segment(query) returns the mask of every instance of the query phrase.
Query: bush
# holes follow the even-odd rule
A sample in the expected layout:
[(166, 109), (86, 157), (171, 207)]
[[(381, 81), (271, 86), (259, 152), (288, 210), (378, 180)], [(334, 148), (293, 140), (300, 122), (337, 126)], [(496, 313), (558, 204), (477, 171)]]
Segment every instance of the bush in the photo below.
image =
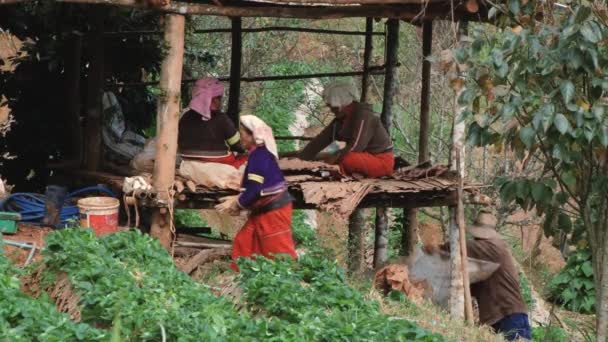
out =
[(593, 270), (591, 258), (591, 254), (588, 248), (579, 249), (574, 253), (569, 256), (566, 266), (552, 279), (548, 286), (550, 299), (560, 304), (565, 308), (572, 311), (583, 313), (591, 313), (595, 312), (595, 285), (593, 277)]
[(534, 327), (532, 330), (532, 342), (566, 342), (568, 341), (566, 333), (563, 329), (555, 326), (546, 326), (542, 327)]

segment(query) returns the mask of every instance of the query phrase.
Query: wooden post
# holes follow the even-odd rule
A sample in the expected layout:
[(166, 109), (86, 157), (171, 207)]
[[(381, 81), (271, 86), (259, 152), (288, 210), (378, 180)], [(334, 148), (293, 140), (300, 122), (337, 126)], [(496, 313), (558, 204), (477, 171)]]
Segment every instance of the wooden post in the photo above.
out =
[(99, 169), (102, 156), (102, 116), (103, 114), (102, 101), (104, 82), (104, 41), (103, 36), (106, 11), (106, 7), (92, 7), (93, 25), (93, 29), (88, 38), (91, 56), (87, 82), (87, 101), (86, 112), (85, 135), (86, 141), (85, 166), (88, 171), (95, 171)]
[(348, 239), (348, 269), (349, 273), (353, 274), (362, 272), (364, 265), (365, 257), (364, 259), (365, 244), (364, 233), (365, 221), (362, 209), (357, 209), (349, 216)]
[(387, 19), (386, 53), (385, 63), (386, 67), (384, 86), (384, 91), (383, 106), (381, 116), (381, 120), (390, 135), (391, 132), (392, 108), (395, 89), (395, 73), (398, 61), (399, 35), (399, 20), (395, 19)]
[[(169, 207), (173, 205), (169, 191), (174, 182), (177, 145), (178, 126), (180, 106), (180, 97), (184, 47), (185, 21), (184, 16), (175, 14), (167, 14), (164, 21), (165, 29), (164, 39), (168, 50), (161, 67), (160, 82), (161, 94), (158, 100), (157, 123), (157, 140), (155, 161), (152, 179), (153, 187), (157, 194), (157, 199), (166, 202)], [(171, 210), (163, 212), (159, 209), (155, 209), (152, 216), (151, 235), (158, 238), (163, 246), (169, 250), (173, 238)]]
[(432, 46), (432, 21), (425, 21), (423, 24), (423, 38), (422, 51), (423, 55), (422, 70), (422, 83), (421, 96), (420, 121), (419, 144), (419, 164), (429, 160), (429, 149), (428, 145), (429, 133), (429, 120), (430, 98), (430, 80), (431, 62), (426, 59), (431, 56)]
[[(383, 106), (381, 116), (382, 123), (386, 129), (390, 137), (391, 129), (392, 109), (395, 90), (395, 75), (398, 58), (399, 32), (399, 20), (389, 19), (387, 22), (387, 37), (386, 58), (385, 62), (386, 66), (383, 100)], [(376, 237), (374, 253), (374, 266), (384, 263), (387, 259), (388, 233), (388, 220), (387, 209), (378, 207), (376, 210), (376, 217), (375, 221), (376, 225)]]
[[(467, 271), (463, 263), (461, 247), (467, 248), (461, 245), (462, 241), (460, 235), (460, 228), (458, 211), (458, 207), (450, 207), (450, 221), (448, 229), (449, 233), (450, 257), (451, 273), (449, 307), (451, 315), (458, 317), (463, 317), (465, 313), (465, 297), (464, 278), (463, 273)], [(455, 95), (455, 99), (457, 112), (454, 119), (451, 155), (451, 163), (455, 168), (460, 178), (464, 179), (466, 173), (463, 164), (465, 132), (465, 125), (464, 121), (458, 121), (458, 118), (461, 114), (464, 108), (458, 106), (457, 99), (465, 88), (461, 88)], [(464, 22), (460, 24), (459, 31), (458, 44), (461, 44), (461, 38), (465, 33)]]
[[(423, 34), (422, 51), (423, 55), (422, 70), (422, 78), (421, 101), (420, 118), (419, 141), (418, 147), (419, 151), (418, 162), (423, 163), (429, 159), (428, 136), (429, 138), (429, 114), (430, 92), (430, 73), (431, 63), (426, 59), (431, 55), (432, 39), (432, 21), (425, 21), (423, 24)], [(402, 229), (402, 247), (403, 255), (407, 256), (411, 254), (417, 241), (417, 233), (418, 228), (417, 213), (417, 209), (404, 209), (403, 215), (404, 219)]]
[(369, 68), (370, 66), (373, 48), (373, 18), (366, 18), (365, 43), (364, 47), (363, 66), (363, 71), (361, 93), (360, 102), (366, 102), (367, 100), (369, 88), (369, 81), (370, 75)]
[(242, 55), (242, 19), (239, 17), (231, 18), (232, 22), (231, 35), (232, 39), (231, 44), (231, 60), (230, 69), (229, 92), (229, 97), (227, 114), (232, 119), (235, 124), (238, 124), (240, 107), (240, 84)]
[(74, 33), (70, 38), (66, 51), (65, 68), (65, 81), (67, 106), (66, 107), (69, 124), (69, 128), (71, 136), (70, 143), (70, 158), (82, 164), (83, 149), (83, 136), (81, 122), (81, 102), (80, 89), (82, 49), (82, 34), (78, 33)]
[(461, 264), (463, 281), (464, 297), (464, 307), (465, 319), (470, 322), (474, 322), (474, 318), (470, 287), (470, 281), (467, 266), (467, 250), (466, 246), (465, 219), (463, 200), (463, 179), (460, 167), (460, 153), (457, 153), (456, 158), (459, 176), (457, 212), (457, 219), (459, 234), (459, 238), (461, 257)]
[(381, 266), (388, 258), (388, 216), (386, 212), (388, 208), (376, 208), (376, 234), (374, 242), (374, 268)]

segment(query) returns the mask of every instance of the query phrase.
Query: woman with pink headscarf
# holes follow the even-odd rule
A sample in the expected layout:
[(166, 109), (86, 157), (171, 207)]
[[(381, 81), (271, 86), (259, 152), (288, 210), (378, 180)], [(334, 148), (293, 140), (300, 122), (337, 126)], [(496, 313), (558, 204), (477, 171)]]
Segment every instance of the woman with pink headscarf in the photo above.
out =
[(240, 146), (240, 135), (233, 123), (227, 115), (221, 111), (222, 98), (224, 93), (224, 86), (218, 79), (208, 77), (198, 80), (193, 86), (191, 100), (179, 122), (178, 148), (182, 159), (227, 164), (238, 168), (247, 161), (245, 156), (236, 157), (233, 152), (244, 153), (244, 149)]

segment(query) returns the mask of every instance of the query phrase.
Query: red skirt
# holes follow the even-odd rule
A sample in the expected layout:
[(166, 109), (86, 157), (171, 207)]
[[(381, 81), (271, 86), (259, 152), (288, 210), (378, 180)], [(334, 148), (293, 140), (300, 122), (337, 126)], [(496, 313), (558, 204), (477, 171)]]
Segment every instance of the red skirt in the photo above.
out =
[(241, 166), (246, 163), (248, 159), (248, 155), (240, 155), (237, 157), (232, 153), (229, 155), (224, 157), (212, 158), (199, 157), (195, 158), (187, 158), (185, 159), (204, 162), (208, 162), (225, 164), (233, 166), (237, 169)]
[[(255, 255), (259, 255), (270, 258), (277, 254), (287, 254), (293, 258), (297, 257), (291, 231), (292, 215), (292, 204), (290, 203), (281, 208), (276, 209), (257, 215), (250, 216), (245, 224), (237, 234), (233, 240), (232, 259), (235, 260), (241, 257), (247, 257), (251, 258)], [(231, 266), (233, 270), (238, 272), (238, 268), (235, 262), (232, 262)]]
[(394, 156), (393, 152), (388, 152), (377, 154), (373, 154), (365, 152), (348, 152), (342, 159), (340, 163), (340, 169), (342, 173), (349, 175), (356, 173), (372, 178), (375, 178), (392, 175), (394, 166)]

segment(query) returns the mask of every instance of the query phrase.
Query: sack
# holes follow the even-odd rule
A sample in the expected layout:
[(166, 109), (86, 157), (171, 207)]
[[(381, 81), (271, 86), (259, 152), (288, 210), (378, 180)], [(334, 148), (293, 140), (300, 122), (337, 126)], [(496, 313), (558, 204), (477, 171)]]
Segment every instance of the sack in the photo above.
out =
[(156, 150), (156, 137), (147, 140), (144, 146), (144, 149), (133, 158), (130, 163), (131, 168), (141, 172), (149, 173), (153, 172)]
[(183, 160), (179, 168), (179, 174), (183, 177), (193, 181), (195, 184), (210, 188), (229, 189), (238, 190), (240, 187), (244, 168), (237, 169), (230, 165), (217, 163), (195, 161), (189, 160)]

